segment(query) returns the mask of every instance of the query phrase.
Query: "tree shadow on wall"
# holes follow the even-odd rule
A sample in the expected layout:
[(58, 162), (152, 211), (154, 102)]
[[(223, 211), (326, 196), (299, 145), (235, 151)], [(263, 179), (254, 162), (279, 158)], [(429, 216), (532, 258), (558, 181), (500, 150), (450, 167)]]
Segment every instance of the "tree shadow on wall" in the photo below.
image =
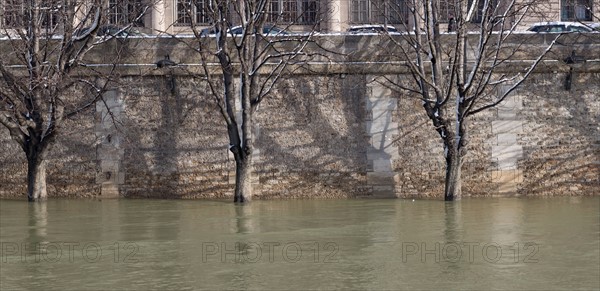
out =
[[(540, 75), (529, 81), (533, 84), (543, 84), (543, 88), (535, 90), (528, 90), (524, 102), (530, 103), (524, 108), (531, 107), (536, 113), (527, 123), (532, 125), (529, 146), (525, 151), (526, 157), (521, 161), (519, 166), (524, 172), (523, 182), (519, 185), (519, 194), (541, 196), (566, 195), (597, 195), (600, 188), (600, 145), (599, 140), (600, 134), (599, 125), (598, 98), (593, 98), (600, 89), (598, 85), (600, 81), (597, 75), (573, 73), (570, 90), (566, 89), (564, 85), (567, 77), (565, 73), (555, 75), (551, 81), (539, 80), (549, 76)], [(533, 92), (550, 92), (545, 95), (534, 94)]]
[(362, 75), (346, 76), (342, 79), (337, 74), (324, 77), (314, 78), (307, 77), (282, 80), (281, 85), (259, 108), (256, 122), (259, 126), (259, 131), (256, 136), (260, 151), (259, 158), (255, 163), (256, 174), (259, 178), (258, 188), (262, 198), (271, 197), (293, 198), (302, 197), (332, 198), (337, 197), (354, 197), (365, 194), (368, 190), (366, 183), (366, 174), (368, 166), (367, 151), (370, 145), (365, 128), (365, 108), (366, 84)]
[[(213, 137), (219, 134), (221, 126), (211, 118), (205, 116), (206, 108), (212, 108), (208, 101), (198, 97), (195, 90), (196, 84), (193, 79), (177, 77), (167, 73), (163, 76), (149, 77), (142, 79), (143, 84), (137, 87), (140, 91), (131, 90), (128, 94), (127, 107), (127, 129), (127, 145), (124, 160), (126, 174), (126, 197), (179, 198), (190, 198), (198, 194), (216, 198), (224, 196), (228, 186), (223, 169), (227, 162), (227, 155), (222, 154), (224, 148), (215, 145)], [(208, 161), (198, 157), (205, 153), (215, 153), (208, 156)]]

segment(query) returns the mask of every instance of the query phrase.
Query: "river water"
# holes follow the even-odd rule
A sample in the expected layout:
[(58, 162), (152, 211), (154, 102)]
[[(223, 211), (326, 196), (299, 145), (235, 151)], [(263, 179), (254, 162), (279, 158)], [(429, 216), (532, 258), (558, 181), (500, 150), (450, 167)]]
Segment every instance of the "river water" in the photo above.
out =
[(287, 289), (442, 289), (555, 290), (600, 289), (600, 197), (567, 197), (547, 199), (465, 199), (459, 202), (396, 200), (322, 200), (256, 201), (244, 206), (218, 201), (139, 200), (58, 200), (29, 204), (23, 201), (0, 200), (0, 289), (67, 290), (123, 290), (248, 289), (274, 290)]

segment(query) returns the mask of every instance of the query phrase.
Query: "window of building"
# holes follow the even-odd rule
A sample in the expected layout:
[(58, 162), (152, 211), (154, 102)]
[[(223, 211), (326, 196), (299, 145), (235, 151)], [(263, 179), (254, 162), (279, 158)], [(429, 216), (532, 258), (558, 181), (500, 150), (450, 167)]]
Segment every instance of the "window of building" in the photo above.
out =
[(456, 1), (454, 0), (439, 0), (438, 5), (438, 12), (439, 10), (438, 20), (441, 22), (448, 22), (452, 19), (455, 20), (456, 14), (455, 8)]
[[(1, 2), (0, 12), (1, 14), (1, 24), (3, 28), (23, 28), (26, 24), (27, 8), (25, 0), (5, 0)], [(48, 29), (54, 29), (59, 23), (60, 10), (61, 6), (59, 1), (43, 1), (39, 7), (38, 13), (39, 17), (37, 20), (41, 27)]]
[(40, 15), (42, 22), (42, 27), (52, 30), (56, 28), (59, 23), (60, 8), (61, 8), (59, 3), (52, 3), (57, 1), (47, 1), (42, 3), (42, 5), (40, 8)]
[(370, 1), (368, 0), (352, 0), (351, 3), (351, 12), (350, 10), (351, 16), (351, 22), (356, 23), (369, 23), (370, 19), (369, 15), (370, 15), (369, 9), (370, 5)]
[(209, 0), (177, 0), (176, 14), (176, 18), (175, 25), (189, 25), (193, 23), (196, 24), (211, 24), (212, 20), (210, 15), (209, 4)]
[[(484, 8), (485, 0), (469, 0), (468, 3), (467, 11), (467, 16), (471, 15), (471, 19), (470, 17), (472, 23), (481, 23), (483, 18), (483, 12)], [(476, 3), (473, 2), (476, 1)]]
[[(471, 23), (481, 23), (484, 17), (485, 3), (487, 2), (489, 6), (487, 9), (488, 16), (494, 15), (497, 11), (499, 7), (498, 4), (498, 0), (468, 0), (468, 10), (474, 9), (473, 11), (468, 13), (473, 13), (471, 16)], [(473, 8), (473, 1), (478, 1)]]
[(109, 0), (108, 15), (108, 23), (115, 25), (127, 25), (131, 23), (137, 26), (143, 26), (143, 18), (140, 14), (144, 13), (144, 8), (143, 0)]
[(23, 0), (6, 0), (2, 2), (1, 12), (2, 14), (2, 27), (7, 28), (18, 28), (24, 26), (24, 17), (25, 13)]
[(593, 17), (592, 12), (592, 4), (593, 0), (561, 0), (561, 20), (566, 21), (591, 21)]
[(408, 23), (408, 8), (406, 0), (351, 0), (350, 11), (350, 22), (358, 24), (367, 23), (376, 24), (387, 23), (391, 24), (400, 23)]
[(315, 24), (317, 20), (317, 0), (271, 0), (269, 3), (267, 21), (273, 23)]

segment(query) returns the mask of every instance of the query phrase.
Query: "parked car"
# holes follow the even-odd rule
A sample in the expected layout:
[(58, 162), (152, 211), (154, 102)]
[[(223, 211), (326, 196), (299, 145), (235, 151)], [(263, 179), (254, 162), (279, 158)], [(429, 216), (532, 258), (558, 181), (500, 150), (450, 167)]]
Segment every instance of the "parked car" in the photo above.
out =
[(200, 31), (200, 36), (207, 36), (216, 34), (216, 30), (215, 27), (207, 27), (209, 28), (205, 28)]
[(536, 23), (527, 30), (530, 31), (540, 33), (558, 33), (579, 32), (592, 32), (592, 28), (581, 23), (575, 22), (542, 22), (540, 23)]
[[(126, 28), (110, 25), (105, 25), (100, 27), (99, 26), (96, 36), (99, 37), (104, 37), (109, 36), (123, 38), (131, 36), (145, 36), (145, 34), (132, 27)], [(78, 30), (73, 34), (80, 35), (89, 30), (91, 27), (87, 27)]]
[[(262, 34), (267, 35), (285, 35), (290, 34), (290, 33), (281, 28), (274, 26), (268, 25), (263, 27), (263, 29)], [(234, 35), (240, 35), (243, 33), (243, 29), (240, 25), (235, 27), (231, 28), (230, 32)]]
[(389, 25), (385, 25), (369, 24), (370, 25), (365, 25), (351, 26), (348, 30), (349, 33), (386, 33), (384, 32), (391, 33), (398, 33), (398, 30), (394, 27)]
[[(263, 28), (262, 34), (265, 35), (287, 35), (291, 33), (279, 27), (270, 25), (265, 25)], [(241, 35), (243, 32), (243, 27), (241, 26), (235, 26), (228, 30), (228, 34), (229, 33), (233, 35)], [(200, 35), (203, 36), (213, 35), (216, 34), (216, 30), (214, 27), (210, 27), (201, 30)]]

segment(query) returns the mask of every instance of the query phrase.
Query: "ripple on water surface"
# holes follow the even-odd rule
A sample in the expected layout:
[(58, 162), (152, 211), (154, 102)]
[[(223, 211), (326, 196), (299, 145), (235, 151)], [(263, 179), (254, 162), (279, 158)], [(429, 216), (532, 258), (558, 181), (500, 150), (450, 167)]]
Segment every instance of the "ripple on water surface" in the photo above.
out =
[(23, 201), (0, 200), (0, 289), (54, 289), (58, 290), (155, 289), (425, 289), (600, 289), (600, 196), (544, 199), (468, 199), (458, 202), (395, 200), (330, 200), (256, 201), (244, 206), (218, 201), (132, 200), (51, 200), (45, 203), (29, 204)]

